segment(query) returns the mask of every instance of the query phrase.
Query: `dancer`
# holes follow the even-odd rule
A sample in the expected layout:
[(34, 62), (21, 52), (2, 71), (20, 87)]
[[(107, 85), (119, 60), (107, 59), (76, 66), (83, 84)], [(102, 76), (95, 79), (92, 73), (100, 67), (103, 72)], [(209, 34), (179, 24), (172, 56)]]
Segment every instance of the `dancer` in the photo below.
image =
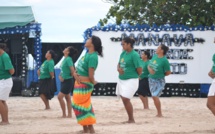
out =
[(139, 97), (141, 100), (143, 104), (143, 108), (145, 109), (149, 109), (148, 101), (148, 97), (146, 96), (150, 95), (149, 85), (148, 78), (149, 73), (148, 68), (149, 61), (150, 57), (150, 53), (148, 51), (144, 51), (142, 54), (141, 59), (142, 57), (142, 65), (143, 71), (141, 75), (139, 77), (139, 84), (138, 93)]
[[(65, 48), (63, 52), (64, 56), (64, 59), (61, 65), (61, 72), (59, 76), (59, 78), (61, 82), (61, 89), (59, 95), (58, 93), (58, 98), (62, 111), (62, 118), (71, 118), (72, 116), (71, 97), (70, 93), (71, 93), (74, 87), (74, 84), (73, 75), (75, 71), (74, 65), (73, 60), (74, 62), (74, 57), (76, 56), (77, 52), (77, 50), (71, 46), (66, 48)], [(67, 104), (67, 108), (68, 114), (66, 117), (66, 110), (64, 98), (65, 98)]]
[(80, 60), (78, 64), (77, 69), (76, 80), (73, 93), (73, 99), (72, 104), (77, 120), (78, 124), (82, 125), (83, 127), (83, 133), (95, 133), (95, 131), (93, 126), (96, 122), (94, 111), (91, 102), (91, 94), (94, 88), (94, 86), (97, 82), (95, 81), (94, 74), (96, 69), (98, 65), (98, 55), (103, 56), (102, 51), (102, 44), (100, 38), (96, 36), (92, 36), (91, 38), (87, 40), (85, 46), (88, 50), (88, 54), (87, 52)]
[(6, 101), (8, 100), (11, 89), (12, 89), (13, 83), (11, 76), (12, 75), (15, 73), (14, 68), (11, 62), (11, 60), (9, 56), (5, 51), (6, 47), (6, 44), (4, 43), (0, 43), (0, 113), (2, 121), (1, 121), (0, 125), (7, 125), (9, 124), (8, 115), (8, 107)]
[(116, 91), (116, 95), (120, 96), (124, 105), (125, 108), (128, 115), (128, 121), (122, 123), (135, 123), (135, 121), (133, 115), (133, 107), (130, 101), (130, 100), (138, 89), (139, 82), (138, 78), (142, 73), (142, 67), (140, 57), (138, 53), (133, 50), (133, 48), (135, 41), (132, 39), (128, 37), (125, 37), (122, 41), (122, 46), (124, 51), (121, 53), (119, 62), (118, 64), (119, 80), (117, 84)]
[(56, 93), (56, 89), (54, 75), (54, 60), (53, 60), (55, 57), (56, 56), (54, 51), (52, 50), (48, 50), (45, 56), (46, 60), (45, 60), (40, 68), (37, 72), (40, 80), (39, 81), (39, 93), (40, 97), (44, 103), (45, 105), (45, 110), (46, 110), (50, 109), (49, 100), (51, 100), (54, 96), (55, 91)]
[(212, 62), (213, 60), (213, 67), (212, 68), (208, 74), (213, 80), (209, 89), (207, 102), (207, 106), (213, 114), (215, 117), (215, 78), (214, 80), (215, 76), (215, 53), (213, 56)]
[(169, 49), (168, 47), (162, 44), (157, 48), (156, 53), (150, 61), (148, 68), (150, 74), (149, 75), (149, 85), (151, 94), (154, 101), (154, 103), (156, 107), (157, 111), (157, 116), (155, 117), (162, 117), (161, 104), (159, 98), (165, 86), (165, 76), (167, 76), (171, 74), (169, 61), (168, 60), (165, 56)]

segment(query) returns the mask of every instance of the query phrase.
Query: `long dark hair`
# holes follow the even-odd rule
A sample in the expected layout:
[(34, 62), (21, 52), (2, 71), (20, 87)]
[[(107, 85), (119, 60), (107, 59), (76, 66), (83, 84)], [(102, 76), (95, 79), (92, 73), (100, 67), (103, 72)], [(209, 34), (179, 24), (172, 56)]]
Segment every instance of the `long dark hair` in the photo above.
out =
[(70, 46), (68, 47), (69, 53), (68, 57), (69, 55), (72, 59), (74, 63), (75, 61), (75, 59), (77, 55), (78, 52), (79, 51), (72, 46)]
[(5, 52), (6, 48), (6, 44), (4, 43), (0, 43), (0, 49), (4, 50)]
[(147, 57), (148, 60), (151, 59), (150, 52), (148, 51), (143, 51), (143, 52)]
[(161, 49), (163, 50), (163, 54), (166, 55), (167, 51), (168, 53), (169, 47), (165, 46), (167, 45), (161, 44)]
[(57, 55), (56, 54), (53, 50), (48, 50), (53, 60), (54, 59), (55, 59)]
[(97, 54), (102, 57), (103, 57), (103, 49), (101, 39), (98, 37), (93, 35), (91, 38), (92, 39), (92, 43), (94, 46), (95, 51), (99, 53)]
[(135, 41), (135, 40), (129, 37), (125, 37), (124, 39), (123, 37), (123, 41), (131, 45), (131, 48), (133, 48)]

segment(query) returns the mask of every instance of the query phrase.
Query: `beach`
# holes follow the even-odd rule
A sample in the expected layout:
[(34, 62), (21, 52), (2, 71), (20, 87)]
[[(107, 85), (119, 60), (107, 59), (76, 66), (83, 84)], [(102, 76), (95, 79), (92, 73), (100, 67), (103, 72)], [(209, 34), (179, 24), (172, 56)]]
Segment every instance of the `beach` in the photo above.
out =
[[(215, 118), (209, 110), (207, 109), (206, 104), (207, 98), (195, 98), (173, 97), (162, 97), (161, 100), (164, 118), (159, 118), (155, 117), (156, 113), (156, 110), (151, 97), (149, 101), (150, 110), (143, 110), (143, 105), (138, 97), (134, 97), (131, 101), (133, 105), (134, 110), (135, 124), (123, 124), (122, 122), (127, 120), (127, 115), (125, 110), (123, 104), (119, 98), (115, 97), (93, 96), (92, 98), (92, 102), (95, 112), (97, 123), (94, 127), (95, 127), (96, 133), (101, 134), (204, 134), (215, 133)], [(81, 126), (77, 124), (76, 119), (74, 113), (72, 118), (61, 118), (61, 109), (57, 97), (53, 98), (50, 102), (51, 110), (44, 110), (44, 106), (41, 99), (38, 97), (10, 97), (8, 101), (10, 125), (4, 126), (0, 126), (0, 134), (75, 134), (79, 133), (82, 128)]]

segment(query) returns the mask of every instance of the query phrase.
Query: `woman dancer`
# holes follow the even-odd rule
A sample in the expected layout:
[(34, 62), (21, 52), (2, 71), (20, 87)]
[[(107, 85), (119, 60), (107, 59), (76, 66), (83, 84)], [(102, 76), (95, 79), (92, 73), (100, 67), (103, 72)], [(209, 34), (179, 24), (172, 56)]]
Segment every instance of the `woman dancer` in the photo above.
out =
[[(65, 117), (71, 118), (72, 117), (71, 98), (70, 94), (72, 91), (74, 87), (73, 75), (75, 71), (73, 60), (77, 53), (77, 50), (71, 46), (66, 48), (65, 48), (63, 52), (64, 54), (64, 59), (61, 65), (61, 72), (59, 76), (59, 78), (61, 82), (61, 89), (59, 95), (58, 93), (58, 98), (62, 111), (62, 118), (67, 118)], [(66, 111), (65, 103), (63, 99), (64, 97), (65, 99), (67, 104), (67, 108), (68, 114), (66, 117)]]
[(143, 108), (145, 109), (149, 109), (148, 102), (148, 97), (146, 96), (150, 95), (149, 85), (148, 78), (149, 73), (148, 68), (149, 61), (150, 57), (150, 53), (148, 51), (144, 51), (142, 54), (141, 59), (142, 57), (142, 65), (143, 71), (141, 75), (139, 77), (139, 84), (138, 93), (139, 97), (141, 100), (143, 104)]
[(135, 41), (132, 39), (128, 37), (125, 37), (122, 41), (122, 46), (124, 51), (121, 53), (119, 62), (118, 64), (119, 80), (117, 84), (116, 91), (116, 95), (120, 96), (123, 102), (125, 108), (128, 115), (128, 121), (122, 123), (135, 123), (135, 121), (133, 115), (133, 107), (130, 101), (130, 100), (138, 89), (139, 82), (138, 78), (141, 73), (142, 75), (142, 67), (140, 57), (138, 53), (133, 50), (133, 48)]
[(6, 44), (2, 43), (0, 43), (0, 113), (2, 121), (1, 120), (0, 125), (7, 125), (9, 124), (8, 115), (8, 107), (6, 102), (9, 97), (9, 95), (13, 85), (13, 82), (11, 77), (14, 73), (15, 72), (9, 56), (5, 51), (6, 47)]
[(150, 61), (148, 68), (150, 74), (149, 75), (149, 85), (151, 94), (154, 101), (154, 103), (156, 107), (157, 111), (157, 116), (155, 117), (162, 117), (161, 104), (159, 98), (165, 86), (165, 76), (167, 76), (171, 74), (169, 61), (167, 59), (165, 55), (169, 49), (168, 47), (164, 45), (160, 45), (157, 49), (156, 51), (156, 55), (154, 55), (152, 59)]
[(55, 58), (55, 52), (52, 50), (48, 50), (45, 56), (46, 60), (45, 60), (40, 68), (37, 72), (40, 80), (39, 81), (39, 93), (40, 97), (44, 103), (45, 105), (45, 110), (46, 110), (50, 109), (49, 100), (50, 100), (54, 97), (54, 93), (56, 90), (56, 88), (54, 78), (54, 62), (53, 58)]
[(80, 60), (78, 64), (77, 69), (76, 80), (73, 93), (73, 99), (72, 104), (77, 120), (78, 124), (82, 125), (83, 127), (83, 133), (95, 133), (94, 129), (93, 124), (97, 123), (96, 122), (94, 111), (91, 102), (91, 94), (94, 88), (94, 85), (97, 83), (94, 78), (94, 74), (96, 69), (98, 65), (98, 55), (103, 56), (102, 53), (102, 44), (100, 38), (96, 36), (92, 36), (91, 38), (87, 40), (85, 46), (88, 50), (88, 54), (87, 52)]
[(207, 106), (213, 114), (215, 117), (215, 78), (214, 80), (215, 76), (215, 55), (214, 53), (212, 60), (213, 60), (213, 64), (212, 68), (208, 74), (213, 80), (209, 89), (207, 102)]

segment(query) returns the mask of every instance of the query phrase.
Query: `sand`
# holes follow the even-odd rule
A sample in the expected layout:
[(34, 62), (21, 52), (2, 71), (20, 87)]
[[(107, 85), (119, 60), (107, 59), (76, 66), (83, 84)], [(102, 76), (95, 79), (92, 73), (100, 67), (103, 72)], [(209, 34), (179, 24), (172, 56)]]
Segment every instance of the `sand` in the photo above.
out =
[[(163, 113), (165, 118), (159, 118), (155, 117), (156, 113), (155, 107), (151, 98), (149, 98), (150, 110), (143, 110), (143, 106), (138, 97), (133, 98), (132, 102), (134, 109), (134, 114), (136, 122), (135, 124), (123, 124), (120, 122), (126, 121), (127, 117), (126, 112), (124, 109), (122, 102), (115, 97), (92, 97), (92, 101), (96, 116), (97, 120), (97, 124), (95, 126), (96, 133), (101, 134), (202, 134), (215, 133), (215, 118), (212, 114), (206, 107), (206, 98), (178, 98), (174, 97), (166, 98), (161, 98)], [(4, 126), (0, 126), (0, 134), (75, 134), (82, 130), (82, 127), (76, 123), (76, 119), (73, 112), (73, 117), (65, 119), (59, 118), (61, 115), (61, 110), (57, 98), (53, 98), (50, 102), (51, 110), (43, 110), (44, 106), (40, 98), (36, 97), (29, 98), (21, 97), (9, 97), (8, 103), (10, 111), (9, 110), (10, 125)]]

